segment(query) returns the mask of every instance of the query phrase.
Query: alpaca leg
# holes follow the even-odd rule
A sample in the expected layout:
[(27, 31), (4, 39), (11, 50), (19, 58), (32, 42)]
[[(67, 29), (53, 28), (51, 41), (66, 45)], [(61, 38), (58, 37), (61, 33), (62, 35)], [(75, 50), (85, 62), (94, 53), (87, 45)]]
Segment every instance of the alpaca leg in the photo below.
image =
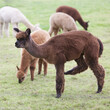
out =
[(56, 66), (55, 64), (56, 70), (56, 90), (57, 94), (56, 98), (62, 97), (61, 96), (62, 92), (63, 94), (64, 88), (64, 81), (65, 83), (64, 74), (64, 64), (57, 64)]
[(50, 27), (48, 32), (49, 32), (50, 37), (51, 36), (53, 32), (53, 28)]
[(68, 32), (68, 31), (64, 26), (63, 28), (63, 32)]
[(39, 59), (38, 64), (38, 74), (41, 74), (42, 69), (42, 65), (43, 59)]
[(74, 75), (81, 72), (85, 71), (88, 67), (83, 57), (83, 55), (81, 55), (80, 58), (79, 58), (75, 60), (78, 66), (77, 66), (70, 70), (64, 73), (66, 75)]
[(57, 34), (59, 30), (60, 29), (54, 29), (54, 35), (58, 35)]
[(44, 71), (44, 77), (47, 73), (47, 69), (48, 63), (44, 60), (43, 59)]
[(33, 82), (34, 78), (34, 72), (36, 67), (37, 59), (35, 61), (34, 59), (31, 63), (30, 67), (31, 79)]
[(0, 23), (0, 37), (3, 38), (3, 23)]
[[(18, 23), (12, 23), (13, 27), (14, 28), (18, 28)], [(16, 34), (16, 33), (13, 29), (13, 35), (15, 38)]]
[(5, 22), (4, 28), (5, 34), (8, 38), (9, 36), (9, 23), (7, 23)]
[(95, 77), (96, 75), (98, 87), (97, 93), (100, 93), (102, 90), (104, 83), (105, 72), (102, 66), (98, 64), (98, 57), (94, 57), (89, 55), (88, 57), (86, 54), (85, 59), (86, 57), (86, 61), (89, 66), (94, 73)]

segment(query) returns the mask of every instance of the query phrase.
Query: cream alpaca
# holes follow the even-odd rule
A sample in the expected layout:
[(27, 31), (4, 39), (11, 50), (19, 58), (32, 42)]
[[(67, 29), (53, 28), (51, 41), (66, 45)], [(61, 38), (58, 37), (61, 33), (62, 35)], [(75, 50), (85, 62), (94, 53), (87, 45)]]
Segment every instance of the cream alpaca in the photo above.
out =
[[(3, 24), (4, 26), (5, 35), (8, 37), (9, 37), (9, 28), (8, 30), (9, 26), (9, 22), (10, 23), (13, 25), (13, 29), (15, 27), (18, 27), (18, 24), (21, 23), (22, 23), (27, 27), (31, 29), (31, 31), (36, 31), (34, 30), (40, 29), (37, 24), (35, 27), (33, 24), (31, 24), (29, 20), (25, 17), (21, 11), (16, 8), (11, 7), (7, 6), (6, 6), (0, 9), (0, 37), (3, 37), (3, 31), (2, 33), (3, 29)], [(13, 35), (14, 37), (16, 33), (13, 31)]]

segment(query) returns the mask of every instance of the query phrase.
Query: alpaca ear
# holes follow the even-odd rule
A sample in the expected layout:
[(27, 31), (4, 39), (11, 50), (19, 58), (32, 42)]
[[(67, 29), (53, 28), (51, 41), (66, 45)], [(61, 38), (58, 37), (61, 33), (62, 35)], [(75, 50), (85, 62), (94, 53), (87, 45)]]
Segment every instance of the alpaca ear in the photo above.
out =
[(19, 32), (21, 31), (17, 28), (13, 28), (13, 30), (17, 31), (15, 32)]
[(28, 27), (28, 30), (27, 28), (25, 32), (27, 36), (30, 36), (31, 31)]
[(17, 70), (20, 70), (18, 66), (16, 66)]

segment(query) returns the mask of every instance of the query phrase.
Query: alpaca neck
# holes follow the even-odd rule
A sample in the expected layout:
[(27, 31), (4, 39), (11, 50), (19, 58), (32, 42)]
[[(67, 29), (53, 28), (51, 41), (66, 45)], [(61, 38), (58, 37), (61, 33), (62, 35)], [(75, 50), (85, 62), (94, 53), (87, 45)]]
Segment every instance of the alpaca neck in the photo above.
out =
[(77, 20), (79, 21), (77, 22), (79, 22), (81, 26), (84, 26), (85, 23), (83, 19), (81, 18)]
[(31, 22), (25, 17), (22, 21), (22, 22), (26, 27), (31, 29), (31, 31), (34, 27), (33, 23), (32, 25)]
[(25, 49), (33, 56), (39, 58), (45, 58), (46, 56), (45, 52), (46, 54), (46, 47), (45, 49), (43, 45), (37, 45), (31, 38), (31, 36), (28, 41), (28, 45)]

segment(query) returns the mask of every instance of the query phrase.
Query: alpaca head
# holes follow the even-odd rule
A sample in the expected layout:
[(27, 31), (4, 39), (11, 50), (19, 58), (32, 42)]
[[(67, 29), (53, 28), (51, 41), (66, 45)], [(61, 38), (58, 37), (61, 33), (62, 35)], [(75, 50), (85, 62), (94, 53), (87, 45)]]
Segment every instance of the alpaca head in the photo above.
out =
[(17, 68), (17, 75), (16, 73), (18, 80), (18, 82), (21, 83), (23, 82), (26, 76), (25, 72), (27, 68), (24, 70), (24, 73), (21, 69), (20, 70), (18, 66), (16, 66)]
[(37, 30), (41, 30), (40, 26), (38, 25), (40, 24), (36, 24), (32, 30), (32, 32), (33, 32)]
[(89, 21), (87, 22), (85, 22), (84, 25), (84, 29), (87, 30), (87, 29), (89, 25), (88, 26)]
[(14, 28), (14, 30), (17, 32), (16, 36), (17, 42), (16, 40), (15, 46), (18, 48), (26, 48), (28, 45), (28, 40), (30, 39), (30, 35), (31, 31), (29, 28), (24, 32), (20, 31), (18, 28)]

